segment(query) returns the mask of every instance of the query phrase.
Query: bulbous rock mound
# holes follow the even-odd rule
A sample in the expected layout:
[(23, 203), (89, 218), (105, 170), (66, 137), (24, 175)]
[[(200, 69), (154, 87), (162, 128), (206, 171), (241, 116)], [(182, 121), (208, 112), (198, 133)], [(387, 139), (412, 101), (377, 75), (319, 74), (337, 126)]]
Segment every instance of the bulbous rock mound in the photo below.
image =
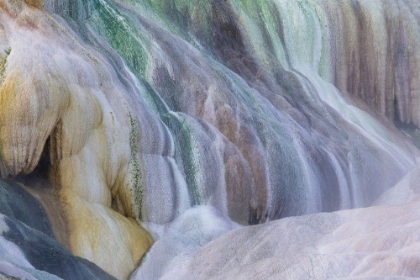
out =
[[(38, 279), (126, 278), (141, 279), (214, 279), (300, 278), (416, 276), (414, 249), (416, 216), (416, 188), (407, 177), (391, 190), (416, 164), (420, 153), (411, 140), (418, 138), (420, 79), (420, 7), (416, 1), (307, 0), (229, 1), (91, 0), (0, 0), (0, 175), (0, 214), (0, 252), (12, 252), (0, 258), (0, 275)], [(38, 251), (47, 256), (50, 250), (60, 256), (58, 266), (49, 258), (40, 265), (33, 257)], [(67, 273), (70, 266), (81, 274)]]
[[(135, 221), (132, 183), (135, 172), (133, 164), (136, 160), (130, 150), (129, 100), (123, 100), (123, 94), (128, 91), (118, 80), (110, 65), (96, 51), (85, 46), (65, 24), (58, 21), (44, 11), (17, 1), (2, 1), (0, 14), (3, 69), (0, 93), (0, 170), (3, 178), (14, 178), (28, 186), (44, 205), (50, 218), (57, 239), (76, 255), (94, 262), (116, 277), (125, 279), (135, 267), (153, 240)], [(112, 208), (113, 201), (116, 206)]]

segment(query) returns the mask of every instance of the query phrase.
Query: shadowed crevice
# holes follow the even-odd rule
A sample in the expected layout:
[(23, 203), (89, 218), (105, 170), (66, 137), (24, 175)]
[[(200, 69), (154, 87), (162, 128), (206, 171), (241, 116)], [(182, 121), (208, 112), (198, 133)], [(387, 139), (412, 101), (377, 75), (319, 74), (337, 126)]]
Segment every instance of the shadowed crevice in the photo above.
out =
[(115, 278), (109, 275), (96, 265), (82, 258), (73, 256), (66, 248), (50, 237), (39, 231), (29, 227), (18, 221), (5, 217), (4, 220), (9, 229), (9, 231), (3, 233), (3, 237), (17, 245), (22, 251), (29, 262), (38, 270), (45, 271), (64, 279), (90, 280), (95, 279), (113, 280)]

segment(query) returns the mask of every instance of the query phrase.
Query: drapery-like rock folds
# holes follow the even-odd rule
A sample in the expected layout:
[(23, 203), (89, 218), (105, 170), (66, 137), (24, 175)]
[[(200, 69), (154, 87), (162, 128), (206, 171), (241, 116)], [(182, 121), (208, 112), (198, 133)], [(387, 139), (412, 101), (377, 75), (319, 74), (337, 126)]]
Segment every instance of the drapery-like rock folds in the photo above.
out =
[[(61, 240), (74, 254), (91, 260), (118, 278), (125, 278), (135, 267), (152, 242), (150, 235), (136, 223), (131, 198), (133, 172), (130, 146), (119, 143), (130, 143), (129, 105), (121, 96), (126, 90), (118, 81), (103, 58), (94, 51), (82, 45), (74, 35), (48, 14), (18, 1), (0, 1), (0, 62), (2, 66), (0, 96), (0, 170), (3, 177), (19, 177), (29, 185), (36, 185), (35, 192), (42, 198), (45, 193), (53, 193), (61, 208), (55, 210), (63, 212), (67, 225), (67, 234), (60, 232)], [(41, 162), (45, 179), (40, 188), (38, 177), (31, 181), (30, 176)], [(119, 209), (120, 213), (111, 208), (113, 200)], [(54, 211), (46, 209), (50, 216), (55, 216)]]
[[(76, 255), (91, 260), (116, 278), (125, 279), (136, 266), (152, 242), (152, 238), (139, 224), (145, 221), (158, 237), (169, 228), (167, 238), (152, 250), (158, 258), (167, 244), (181, 253), (192, 237), (201, 245), (232, 228), (267, 222), (285, 217), (369, 206), (384, 191), (399, 181), (418, 161), (419, 152), (391, 121), (413, 127), (419, 126), (420, 60), (420, 8), (417, 0), (364, 1), (360, 0), (173, 0), (0, 0), (0, 175), (23, 185), (41, 202), (51, 223), (55, 238)], [(227, 221), (218, 231), (207, 230), (205, 220)], [(179, 233), (176, 229), (182, 229), (180, 244), (170, 244)], [(203, 206), (195, 214), (187, 211), (197, 205)], [(175, 254), (158, 260), (163, 263)]]

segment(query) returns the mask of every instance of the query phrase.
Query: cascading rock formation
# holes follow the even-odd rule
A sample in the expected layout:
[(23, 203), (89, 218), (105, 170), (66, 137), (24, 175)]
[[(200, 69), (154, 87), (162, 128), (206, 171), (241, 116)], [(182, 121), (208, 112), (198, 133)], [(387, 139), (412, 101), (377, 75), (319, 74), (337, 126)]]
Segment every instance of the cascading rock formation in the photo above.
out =
[(205, 0), (0, 0), (0, 276), (33, 279), (312, 279), (373, 277), (420, 277), (420, 259), (416, 251), (418, 236), (419, 178), (420, 114), (420, 6), (417, 0)]

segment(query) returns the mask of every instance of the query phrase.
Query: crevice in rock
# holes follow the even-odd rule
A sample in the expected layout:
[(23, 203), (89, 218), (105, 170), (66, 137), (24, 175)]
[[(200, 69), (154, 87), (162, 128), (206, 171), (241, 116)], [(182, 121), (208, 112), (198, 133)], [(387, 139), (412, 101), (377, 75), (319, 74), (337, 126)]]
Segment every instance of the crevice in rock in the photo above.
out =
[(46, 141), (41, 156), (37, 165), (31, 173), (27, 174), (20, 174), (13, 179), (13, 181), (19, 183), (27, 191), (36, 198), (43, 207), (48, 217), (49, 222), (52, 226), (54, 238), (68, 249), (70, 249), (68, 221), (63, 210), (63, 206), (58, 194), (58, 187), (50, 180), (50, 175), (52, 171), (52, 166), (50, 153), (51, 149), (51, 135)]
[(35, 189), (41, 189), (39, 190), (45, 189), (51, 186), (49, 178), (49, 172), (51, 168), (50, 151), (50, 138), (49, 136), (44, 146), (44, 148), (39, 161), (35, 169), (31, 173), (27, 174), (21, 174), (16, 176), (14, 180), (21, 183), (26, 186)]
[(398, 104), (396, 99), (394, 99), (395, 112), (393, 120), (393, 122), (396, 128), (401, 131), (404, 135), (411, 139), (414, 145), (419, 149), (420, 149), (420, 130), (418, 126), (416, 125), (411, 121), (408, 123), (401, 121), (398, 111)]

